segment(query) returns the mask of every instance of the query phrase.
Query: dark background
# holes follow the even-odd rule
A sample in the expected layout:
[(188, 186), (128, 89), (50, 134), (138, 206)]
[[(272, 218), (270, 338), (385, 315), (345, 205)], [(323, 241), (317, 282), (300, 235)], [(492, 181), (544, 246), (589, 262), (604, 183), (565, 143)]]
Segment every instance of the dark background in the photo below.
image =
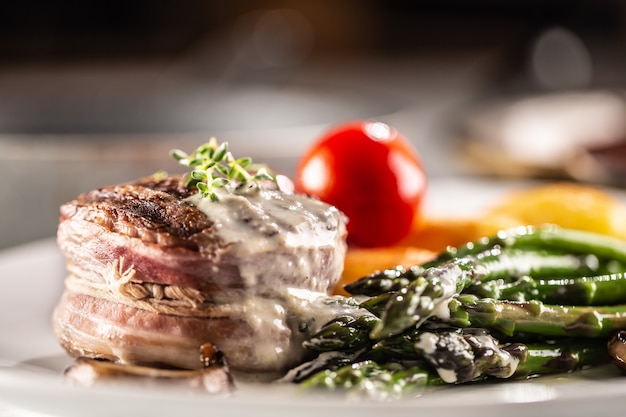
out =
[[(163, 0), (57, 1), (26, 0), (0, 3), (0, 78), (4, 70), (8, 77), (0, 87), (5, 107), (13, 105), (12, 117), (0, 117), (0, 132), (131, 132), (212, 129), (212, 124), (198, 126), (157, 116), (158, 123), (139, 116), (132, 106), (142, 105), (136, 95), (173, 87), (162, 80), (182, 76), (172, 68), (184, 62), (184, 79), (207, 84), (224, 75), (224, 63), (232, 61), (254, 28), (253, 16), (274, 10), (297, 12), (309, 31), (306, 49), (296, 58), (286, 56), (283, 65), (258, 66), (238, 79), (239, 83), (255, 81), (273, 82), (293, 78), (311, 66), (362, 59), (365, 67), (372, 61), (397, 60), (399, 56), (428, 61), (438, 54), (489, 51), (498, 54), (483, 90), (496, 93), (539, 88), (527, 76), (528, 51), (537, 36), (552, 27), (562, 27), (576, 34), (585, 42), (595, 63), (592, 86), (620, 86), (624, 81), (625, 2), (614, 0), (561, 1), (517, 0), (502, 1), (474, 0), (405, 1), (401, 0), (241, 1)], [(50, 94), (59, 96), (81, 88), (80, 81), (67, 74), (70, 67), (85, 67), (92, 72), (97, 65), (111, 70), (110, 77), (129, 77), (128, 82), (110, 83), (108, 96), (111, 108), (123, 106), (125, 92), (130, 114), (103, 109), (105, 98), (96, 101), (95, 94), (106, 96), (100, 89), (79, 104), (63, 102), (63, 97), (51, 98)], [(268, 43), (278, 43), (299, 22), (289, 22), (286, 27), (264, 35)], [(58, 112), (58, 105), (65, 108), (78, 107), (79, 115), (47, 117), (46, 112)], [(298, 45), (273, 45), (285, 54)], [(46, 90), (45, 82), (64, 86), (54, 91)], [(14, 75), (20, 71), (31, 73), (32, 81)], [(37, 79), (37, 71), (48, 71), (44, 82)], [(107, 88), (84, 81), (83, 88)], [(237, 122), (217, 127), (236, 128)], [(109, 118), (93, 113), (112, 112)], [(119, 70), (122, 66), (129, 68), (125, 74)], [(139, 65), (146, 75), (137, 74)], [(6, 84), (14, 76), (14, 86)], [(77, 101), (86, 93), (77, 93)]]
[[(229, 142), (235, 153), (249, 155), (285, 173), (293, 173), (297, 156), (331, 124), (357, 118), (375, 118), (392, 124), (417, 146), (430, 178), (468, 176), (467, 169), (456, 157), (456, 123), (466, 112), (485, 100), (560, 91), (623, 90), (626, 79), (626, 2), (614, 0), (561, 1), (557, 0), (445, 0), (429, 1), (387, 0), (245, 1), (157, 0), (59, 1), (25, 0), (0, 2), (0, 179), (0, 248), (54, 236), (60, 204), (89, 189), (150, 174), (160, 169), (177, 170), (167, 155), (170, 148), (192, 149), (212, 135)], [(543, 57), (551, 79), (542, 78), (533, 64), (540, 39), (557, 39), (557, 47)]]
[(556, 24), (569, 27), (599, 42), (617, 43), (624, 39), (624, 2), (613, 0), (562, 1), (558, 0), (480, 0), (466, 1), (458, 0), (420, 1), (398, 0), (322, 0), (313, 2), (268, 0), (258, 1), (155, 0), (64, 1), (24, 0), (19, 2), (3, 2), (0, 6), (0, 51), (4, 60), (79, 59), (125, 59), (174, 57), (208, 38), (219, 37), (239, 18), (246, 13), (265, 9), (288, 8), (300, 11), (310, 20), (315, 32), (315, 54), (322, 55), (353, 53), (393, 53), (419, 49), (497, 46), (507, 44), (511, 47), (521, 46), (543, 28)]

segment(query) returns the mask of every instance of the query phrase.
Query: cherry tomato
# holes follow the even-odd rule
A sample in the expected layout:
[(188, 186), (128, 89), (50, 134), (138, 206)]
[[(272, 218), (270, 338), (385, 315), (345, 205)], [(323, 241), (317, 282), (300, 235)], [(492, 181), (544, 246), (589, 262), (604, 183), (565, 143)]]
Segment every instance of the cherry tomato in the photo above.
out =
[(410, 143), (394, 129), (383, 123), (371, 121), (355, 121), (337, 126), (321, 137), (302, 157), (298, 165), (294, 182), (295, 191), (315, 196), (343, 211), (348, 218), (348, 243), (353, 246), (368, 247), (391, 246), (407, 236), (419, 211), (427, 182), (427, 177), (417, 153)]

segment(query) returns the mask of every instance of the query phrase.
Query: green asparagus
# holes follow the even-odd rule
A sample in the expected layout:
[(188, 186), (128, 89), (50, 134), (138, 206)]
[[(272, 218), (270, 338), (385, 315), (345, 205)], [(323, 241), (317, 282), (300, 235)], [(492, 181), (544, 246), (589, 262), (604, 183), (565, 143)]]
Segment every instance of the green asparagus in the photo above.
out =
[(585, 306), (596, 306), (626, 303), (626, 274), (620, 272), (600, 275), (571, 278), (565, 277), (557, 277), (549, 279), (538, 279), (526, 276), (508, 281), (500, 280), (481, 283), (473, 285), (466, 292), (483, 297), (516, 301), (526, 301), (535, 300), (553, 304), (565, 304)]
[[(517, 253), (523, 251), (530, 255), (543, 253), (546, 257), (552, 252), (555, 265), (545, 264), (534, 269), (534, 275), (546, 276), (552, 274), (569, 277), (597, 273), (612, 273), (626, 270), (626, 242), (612, 237), (551, 226), (536, 227), (526, 227), (503, 231), (491, 238), (483, 238), (476, 242), (470, 242), (459, 248), (448, 248), (431, 261), (421, 265), (408, 268), (396, 267), (373, 273), (343, 287), (349, 294), (372, 296), (386, 292), (399, 290), (422, 275), (426, 269), (441, 265), (452, 260), (472, 256), (484, 256), (491, 253), (498, 257), (498, 249), (510, 254), (505, 248), (518, 249)], [(608, 265), (598, 265), (598, 257), (608, 260)], [(560, 262), (561, 270), (551, 268), (558, 268)]]
[(592, 340), (567, 339), (565, 340), (553, 340), (549, 343), (538, 343), (526, 344), (516, 343), (505, 345), (503, 349), (520, 358), (520, 362), (517, 367), (513, 377), (517, 379), (568, 372), (609, 363), (610, 357), (607, 352), (606, 342), (604, 339)]
[(367, 395), (384, 396), (407, 391), (416, 393), (428, 386), (496, 378), (519, 378), (573, 370), (610, 361), (606, 346), (607, 339), (617, 331), (626, 328), (626, 242), (607, 236), (550, 226), (517, 228), (455, 248), (448, 248), (430, 262), (409, 268), (395, 267), (365, 277), (345, 287), (359, 305), (351, 313), (331, 320), (305, 342), (305, 347), (320, 356), (302, 367), (296, 380), (308, 387), (341, 388), (366, 391)]
[(499, 345), (497, 340), (484, 331), (473, 329), (465, 332), (453, 331), (419, 333), (412, 344), (414, 352), (422, 355), (422, 360), (407, 360), (403, 357), (397, 357), (385, 362), (369, 359), (358, 359), (351, 363), (338, 364), (314, 373), (303, 379), (302, 384), (304, 388), (343, 389), (357, 394), (379, 399), (397, 398), (401, 396), (422, 394), (429, 387), (497, 379), (520, 379), (540, 375), (569, 372), (606, 363), (610, 360), (604, 343), (584, 343), (573, 340), (566, 340), (559, 343), (509, 344)]
[(417, 365), (411, 365), (407, 366), (397, 362), (389, 362), (382, 364), (370, 360), (366, 360), (343, 366), (336, 369), (320, 371), (303, 382), (302, 386), (307, 389), (314, 388), (323, 388), (331, 390), (339, 388), (347, 390), (360, 396), (365, 396), (379, 400), (396, 399), (408, 395), (415, 395), (421, 393), (429, 386), (441, 385), (439, 378), (430, 371)]
[(368, 336), (378, 319), (374, 316), (369, 314), (363, 314), (357, 317), (349, 316), (340, 316), (323, 325), (321, 329), (309, 338), (303, 343), (304, 347), (310, 350), (319, 352), (332, 351), (352, 351), (364, 348), (373, 341)]
[(525, 344), (519, 343), (500, 345), (499, 341), (483, 329), (467, 329), (462, 331), (424, 332), (419, 334), (415, 342), (415, 349), (438, 373), (442, 380), (448, 383), (463, 383), (483, 379), (487, 377), (504, 378), (515, 378), (571, 371), (587, 366), (607, 363), (609, 359), (605, 343), (586, 343), (563, 341), (559, 345), (543, 343)]
[(464, 327), (482, 327), (498, 331), (505, 335), (510, 336), (520, 333), (550, 336), (569, 336), (590, 338), (607, 337), (617, 330), (626, 328), (626, 305), (598, 306), (573, 306), (549, 305), (536, 300), (521, 302), (481, 298), (468, 294), (464, 294), (452, 299), (448, 306), (450, 314), (449, 323)]
[(598, 271), (598, 263), (593, 257), (564, 254), (535, 250), (530, 252), (513, 248), (493, 248), (481, 253), (451, 260), (441, 265), (426, 268), (421, 275), (406, 286), (395, 292), (388, 302), (381, 316), (381, 320), (374, 328), (371, 336), (377, 339), (399, 333), (412, 325), (418, 325), (432, 315), (452, 298), (473, 284), (486, 283), (501, 279), (508, 279), (529, 276), (559, 275), (567, 277)]

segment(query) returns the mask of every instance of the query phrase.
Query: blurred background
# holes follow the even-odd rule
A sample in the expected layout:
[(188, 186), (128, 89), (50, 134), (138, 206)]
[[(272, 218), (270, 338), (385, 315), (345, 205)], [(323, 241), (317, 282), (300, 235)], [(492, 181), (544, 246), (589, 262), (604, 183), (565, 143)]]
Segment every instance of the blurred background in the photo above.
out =
[(626, 137), (626, 113), (623, 94), (626, 78), (626, 2), (615, 0), (423, 0), (209, 1), (205, 0), (65, 1), (24, 0), (0, 3), (0, 162), (1, 188), (0, 249), (55, 235), (59, 205), (86, 190), (148, 175), (158, 170), (179, 171), (167, 154), (173, 148), (192, 150), (211, 136), (229, 142), (234, 154), (248, 155), (288, 175), (293, 174), (298, 155), (330, 125), (352, 119), (373, 118), (393, 125), (416, 145), (431, 178), (474, 175), (495, 178), (564, 178), (623, 186), (622, 138)]

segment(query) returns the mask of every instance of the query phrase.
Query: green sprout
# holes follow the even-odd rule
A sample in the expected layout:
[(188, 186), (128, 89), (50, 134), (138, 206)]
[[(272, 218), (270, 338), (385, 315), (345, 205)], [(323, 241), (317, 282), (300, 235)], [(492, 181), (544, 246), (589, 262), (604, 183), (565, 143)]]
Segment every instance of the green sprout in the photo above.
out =
[(171, 151), (170, 155), (182, 165), (192, 169), (186, 176), (186, 186), (191, 187), (195, 186), (204, 198), (209, 198), (213, 201), (219, 201), (216, 190), (220, 188), (226, 188), (230, 184), (235, 183), (239, 184), (256, 183), (263, 181), (271, 181), (276, 183), (275, 175), (264, 166), (253, 164), (252, 158), (246, 157), (235, 159), (229, 150), (227, 142), (218, 144), (215, 138), (211, 138), (209, 142), (205, 143), (189, 154), (177, 149)]

